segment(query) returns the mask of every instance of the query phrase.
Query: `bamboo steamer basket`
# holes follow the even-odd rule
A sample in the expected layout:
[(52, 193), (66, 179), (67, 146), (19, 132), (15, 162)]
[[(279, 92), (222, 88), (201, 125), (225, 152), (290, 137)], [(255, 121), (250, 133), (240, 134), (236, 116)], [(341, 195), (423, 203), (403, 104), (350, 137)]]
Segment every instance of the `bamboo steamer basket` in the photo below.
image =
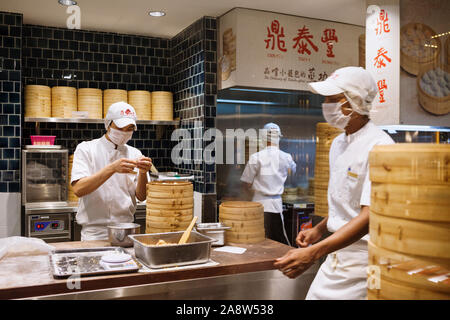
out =
[(410, 23), (403, 26), (400, 31), (401, 48), (400, 53), (400, 64), (402, 69), (409, 73), (413, 75), (418, 75), (421, 69), (432, 65), (438, 61), (441, 49), (441, 43), (439, 38), (432, 39), (432, 43), (425, 42), (425, 41), (418, 38), (413, 40), (416, 47), (418, 51), (423, 50), (425, 43), (431, 44), (437, 46), (437, 48), (430, 49), (430, 54), (424, 57), (420, 57), (405, 53), (404, 46), (408, 44), (409, 41), (406, 36), (407, 30), (411, 28), (415, 30), (420, 29), (429, 34), (427, 41), (432, 37), (430, 36), (436, 35), (436, 32), (430, 27), (421, 23)]
[(26, 85), (25, 88), (25, 95), (24, 99), (25, 105), (25, 117), (51, 117), (51, 88), (47, 86), (39, 85)]
[(77, 89), (72, 87), (65, 87), (62, 86), (58, 87), (54, 87), (51, 89), (52, 97), (52, 117), (61, 118), (72, 118), (72, 112), (77, 110)]
[(163, 91), (155, 91), (151, 93), (151, 115), (152, 120), (169, 121), (173, 121), (173, 95), (171, 92)]
[(93, 119), (102, 119), (103, 101), (102, 90), (93, 88), (79, 88), (78, 91), (78, 111), (88, 111), (88, 118)]
[(402, 184), (433, 185), (441, 185), (450, 186), (450, 145), (444, 144), (408, 143), (400, 143), (391, 145), (381, 145), (375, 146), (369, 154), (370, 180), (374, 182)]
[[(395, 252), (381, 248), (369, 241), (368, 245), (369, 253), (369, 267), (376, 266), (380, 272), (376, 276), (380, 282), (378, 286), (371, 286), (369, 282), (368, 290), (368, 298), (372, 300), (389, 299), (419, 299), (423, 300), (428, 299), (450, 299), (450, 280), (448, 264), (450, 260), (446, 259), (432, 259), (424, 260), (420, 257)], [(369, 278), (369, 280), (378, 280)]]
[(377, 214), (392, 217), (407, 219), (428, 221), (435, 222), (450, 222), (450, 187), (443, 185), (387, 184), (373, 182), (371, 188), (371, 201), (370, 210)]
[(424, 74), (431, 70), (438, 68), (438, 67), (444, 70), (445, 72), (450, 73), (450, 66), (446, 65), (439, 65), (433, 64), (421, 69), (417, 77), (416, 81), (419, 104), (423, 107), (422, 108), (431, 113), (437, 115), (447, 115), (450, 111), (450, 95), (439, 97), (433, 96), (423, 90), (420, 84), (420, 82)]
[(225, 231), (225, 241), (228, 243), (257, 243), (265, 240), (264, 218), (264, 208), (259, 202), (239, 201), (228, 201), (222, 203), (219, 207), (219, 221), (230, 227), (231, 228)]
[(365, 34), (361, 34), (358, 39), (359, 47), (359, 66), (363, 68), (365, 68), (365, 58), (366, 54), (365, 45), (366, 41)]
[(73, 165), (73, 159), (74, 155), (73, 154), (69, 156), (68, 161), (68, 202), (78, 202), (78, 198), (75, 194), (73, 190), (73, 188), (70, 182), (71, 180), (71, 173)]
[(328, 216), (328, 205), (327, 194), (329, 178), (329, 150), (334, 139), (344, 131), (337, 128), (333, 127), (327, 123), (317, 123), (316, 128), (316, 152), (314, 178), (314, 204), (315, 202), (314, 213), (317, 215), (324, 217)]
[(165, 232), (172, 232), (186, 229), (189, 225), (193, 216), (193, 186), (191, 182), (185, 181), (178, 182), (178, 181), (171, 182), (167, 181), (154, 181), (147, 184), (146, 224), (146, 233)]
[(151, 94), (149, 91), (141, 90), (133, 90), (128, 92), (128, 103), (133, 106), (136, 112), (138, 120), (151, 120)]
[(403, 253), (421, 256), (450, 259), (450, 223), (439, 223), (423, 221), (409, 220), (383, 216), (370, 212), (370, 238), (373, 243), (379, 247)]
[(103, 93), (103, 118), (105, 118), (108, 110), (111, 104), (122, 101), (127, 103), (128, 101), (127, 91), (126, 90), (118, 89), (105, 89)]

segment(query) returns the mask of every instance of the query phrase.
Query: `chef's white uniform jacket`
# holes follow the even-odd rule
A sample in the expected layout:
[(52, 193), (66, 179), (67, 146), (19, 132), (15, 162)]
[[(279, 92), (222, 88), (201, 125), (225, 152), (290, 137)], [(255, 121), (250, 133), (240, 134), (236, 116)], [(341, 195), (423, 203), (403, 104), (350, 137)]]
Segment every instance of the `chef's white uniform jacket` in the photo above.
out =
[(281, 196), (284, 191), (284, 184), (287, 178), (289, 168), (294, 174), (296, 170), (296, 165), (291, 155), (282, 151), (277, 146), (269, 146), (264, 149), (251, 155), (242, 175), (240, 180), (251, 185), (254, 192), (252, 201), (261, 203), (264, 207), (264, 212), (280, 213), (283, 211), (282, 206), (282, 201)]
[[(384, 145), (395, 143), (388, 135), (370, 121), (366, 125), (356, 132), (350, 135), (342, 134), (335, 138), (331, 146), (329, 155), (330, 173), (328, 188), (328, 214), (327, 229), (331, 232), (335, 232), (359, 214), (362, 206), (370, 206), (371, 184), (369, 178), (369, 170), (368, 163), (369, 153), (374, 145)], [(370, 235), (365, 235), (362, 239), (349, 246), (328, 255), (325, 261), (321, 266), (309, 290), (306, 299), (338, 299), (353, 300), (366, 298), (366, 292), (368, 256), (367, 241)]]
[[(82, 226), (81, 235), (81, 240), (104, 240), (108, 239), (108, 231), (106, 225), (114, 223), (133, 222), (133, 218), (136, 208), (136, 200), (135, 195), (137, 184), (137, 174), (124, 174), (114, 173), (110, 178), (97, 189), (91, 193), (80, 198), (76, 218), (77, 222)], [(117, 147), (104, 136), (100, 138), (80, 143), (75, 150), (71, 176), (71, 182), (93, 175), (116, 160), (122, 158), (135, 159), (143, 155), (137, 148), (126, 145), (119, 146)]]

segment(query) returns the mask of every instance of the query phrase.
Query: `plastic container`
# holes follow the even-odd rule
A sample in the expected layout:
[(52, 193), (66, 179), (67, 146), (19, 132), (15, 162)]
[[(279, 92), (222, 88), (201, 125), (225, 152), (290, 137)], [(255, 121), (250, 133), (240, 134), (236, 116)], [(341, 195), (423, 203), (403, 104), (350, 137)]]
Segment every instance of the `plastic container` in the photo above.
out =
[(34, 135), (30, 136), (32, 144), (33, 145), (54, 145), (55, 140), (56, 136), (32, 136)]

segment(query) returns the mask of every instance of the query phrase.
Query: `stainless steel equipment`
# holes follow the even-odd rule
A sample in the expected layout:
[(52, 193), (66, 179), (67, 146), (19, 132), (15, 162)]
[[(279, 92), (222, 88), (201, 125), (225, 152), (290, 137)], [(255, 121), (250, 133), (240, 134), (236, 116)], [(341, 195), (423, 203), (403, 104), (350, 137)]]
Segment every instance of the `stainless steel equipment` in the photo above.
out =
[(212, 246), (223, 246), (225, 243), (225, 230), (230, 229), (232, 229), (231, 228), (222, 223), (197, 223), (196, 225), (196, 229), (198, 232), (217, 240), (216, 242), (212, 243)]
[[(194, 231), (191, 233), (187, 243), (178, 245), (178, 242), (185, 231), (175, 232), (136, 235), (128, 236), (133, 240), (134, 244), (135, 256), (144, 264), (150, 268), (160, 268), (205, 263), (210, 259), (211, 243), (217, 240)], [(156, 245), (159, 239), (171, 244), (167, 245)]]
[(130, 260), (118, 263), (108, 263), (102, 260), (103, 255), (120, 253), (125, 254), (125, 251), (119, 247), (101, 247), (99, 248), (61, 250), (52, 251), (49, 255), (50, 264), (52, 272), (54, 278), (66, 278), (74, 275), (77, 276), (83, 276), (118, 273), (135, 272), (139, 269), (138, 264), (131, 258)]
[(118, 224), (108, 225), (108, 234), (109, 240), (112, 246), (130, 247), (133, 246), (133, 241), (127, 236), (141, 233), (140, 232), (140, 225), (135, 223), (116, 223)]

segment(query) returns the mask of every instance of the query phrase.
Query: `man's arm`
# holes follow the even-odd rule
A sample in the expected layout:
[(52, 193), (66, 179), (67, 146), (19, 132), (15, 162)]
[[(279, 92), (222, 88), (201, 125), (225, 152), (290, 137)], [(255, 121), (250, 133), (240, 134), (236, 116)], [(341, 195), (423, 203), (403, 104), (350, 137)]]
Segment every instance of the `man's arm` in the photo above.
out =
[(147, 173), (151, 168), (152, 165), (151, 158), (141, 156), (138, 160), (137, 163), (137, 167), (139, 168), (138, 181), (136, 189), (136, 198), (141, 201), (147, 200), (146, 199), (146, 191), (147, 193), (146, 186), (148, 181), (147, 178)]
[(115, 173), (131, 173), (136, 166), (136, 161), (131, 160), (122, 158), (113, 162), (102, 169), (96, 173), (90, 176), (82, 178), (76, 181), (72, 182), (74, 192), (77, 197), (82, 197), (91, 193), (97, 189), (111, 177)]

